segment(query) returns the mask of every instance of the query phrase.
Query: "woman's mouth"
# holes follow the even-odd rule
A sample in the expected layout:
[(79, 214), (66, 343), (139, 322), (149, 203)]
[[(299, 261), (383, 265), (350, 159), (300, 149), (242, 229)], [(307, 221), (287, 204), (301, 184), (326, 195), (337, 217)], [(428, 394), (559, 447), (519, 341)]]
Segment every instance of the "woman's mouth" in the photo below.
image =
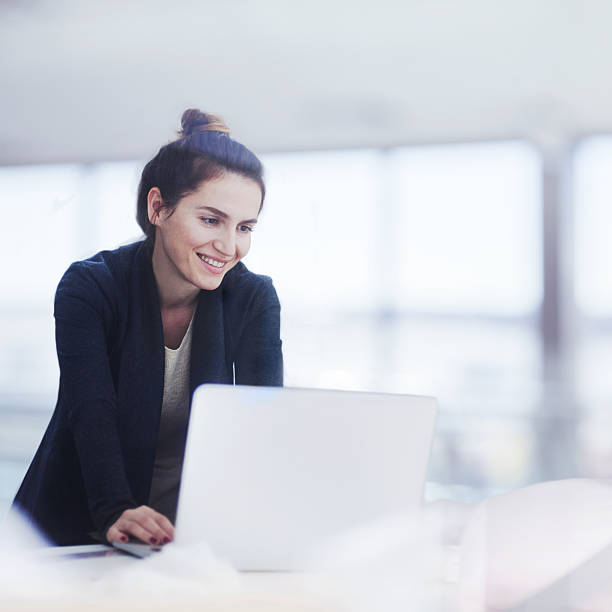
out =
[(222, 273), (225, 265), (230, 262), (225, 261), (221, 261), (205, 255), (198, 253), (197, 255), (210, 271), (216, 274)]

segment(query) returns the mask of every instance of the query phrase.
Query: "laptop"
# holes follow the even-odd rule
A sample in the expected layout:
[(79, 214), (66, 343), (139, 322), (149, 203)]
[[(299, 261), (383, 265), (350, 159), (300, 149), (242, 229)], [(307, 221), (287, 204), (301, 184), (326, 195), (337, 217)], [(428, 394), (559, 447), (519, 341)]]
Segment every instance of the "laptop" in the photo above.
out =
[(411, 512), (421, 505), (436, 416), (436, 400), (430, 397), (392, 394), (292, 388), (235, 386), (207, 384), (198, 387), (193, 397), (176, 521), (175, 542), (177, 546), (206, 542), (216, 556), (240, 570), (265, 571), (293, 571), (306, 568), (313, 553), (335, 538), (364, 525)]

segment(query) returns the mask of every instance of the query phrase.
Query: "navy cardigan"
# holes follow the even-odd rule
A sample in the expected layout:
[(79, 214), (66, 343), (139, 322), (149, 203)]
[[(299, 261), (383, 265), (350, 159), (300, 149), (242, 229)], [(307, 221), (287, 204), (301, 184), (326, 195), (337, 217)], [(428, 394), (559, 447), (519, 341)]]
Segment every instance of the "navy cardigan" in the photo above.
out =
[[(56, 341), (60, 370), (59, 394), (54, 414), (13, 503), (58, 546), (91, 542), (89, 532), (104, 533), (125, 509), (148, 503), (160, 417), (164, 377), (164, 343), (159, 302), (151, 261), (150, 243), (139, 242), (111, 251), (103, 251), (89, 259), (72, 264), (59, 283), (55, 299)], [(194, 323), (190, 368), (190, 392), (204, 382), (253, 385), (282, 386), (283, 370), (279, 324), (280, 304), (270, 279), (250, 272), (241, 262), (227, 273), (218, 289), (199, 293)]]

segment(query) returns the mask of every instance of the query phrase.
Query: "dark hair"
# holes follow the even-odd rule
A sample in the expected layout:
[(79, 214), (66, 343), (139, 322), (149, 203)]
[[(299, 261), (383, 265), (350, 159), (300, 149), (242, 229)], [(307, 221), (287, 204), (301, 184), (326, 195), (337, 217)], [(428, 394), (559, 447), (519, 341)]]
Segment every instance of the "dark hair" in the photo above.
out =
[(149, 241), (153, 242), (155, 235), (155, 227), (149, 222), (147, 198), (151, 188), (158, 187), (162, 196), (164, 208), (173, 209), (181, 198), (196, 190), (203, 182), (217, 179), (227, 172), (232, 172), (254, 180), (259, 186), (262, 194), (260, 208), (262, 207), (265, 194), (262, 163), (247, 147), (230, 138), (228, 128), (219, 116), (202, 112), (197, 109), (187, 109), (182, 116), (178, 139), (161, 147), (156, 156), (147, 163), (143, 170), (138, 190), (136, 219)]

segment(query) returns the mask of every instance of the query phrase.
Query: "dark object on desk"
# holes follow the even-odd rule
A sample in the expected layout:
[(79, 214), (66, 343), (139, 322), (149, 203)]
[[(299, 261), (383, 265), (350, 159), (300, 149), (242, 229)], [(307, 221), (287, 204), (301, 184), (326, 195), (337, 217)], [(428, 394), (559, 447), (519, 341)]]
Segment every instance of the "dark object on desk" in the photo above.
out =
[(130, 541), (125, 543), (121, 542), (113, 542), (112, 545), (117, 549), (130, 555), (140, 558), (145, 558), (150, 556), (153, 554), (162, 550), (162, 546), (155, 546), (143, 543), (143, 542)]

